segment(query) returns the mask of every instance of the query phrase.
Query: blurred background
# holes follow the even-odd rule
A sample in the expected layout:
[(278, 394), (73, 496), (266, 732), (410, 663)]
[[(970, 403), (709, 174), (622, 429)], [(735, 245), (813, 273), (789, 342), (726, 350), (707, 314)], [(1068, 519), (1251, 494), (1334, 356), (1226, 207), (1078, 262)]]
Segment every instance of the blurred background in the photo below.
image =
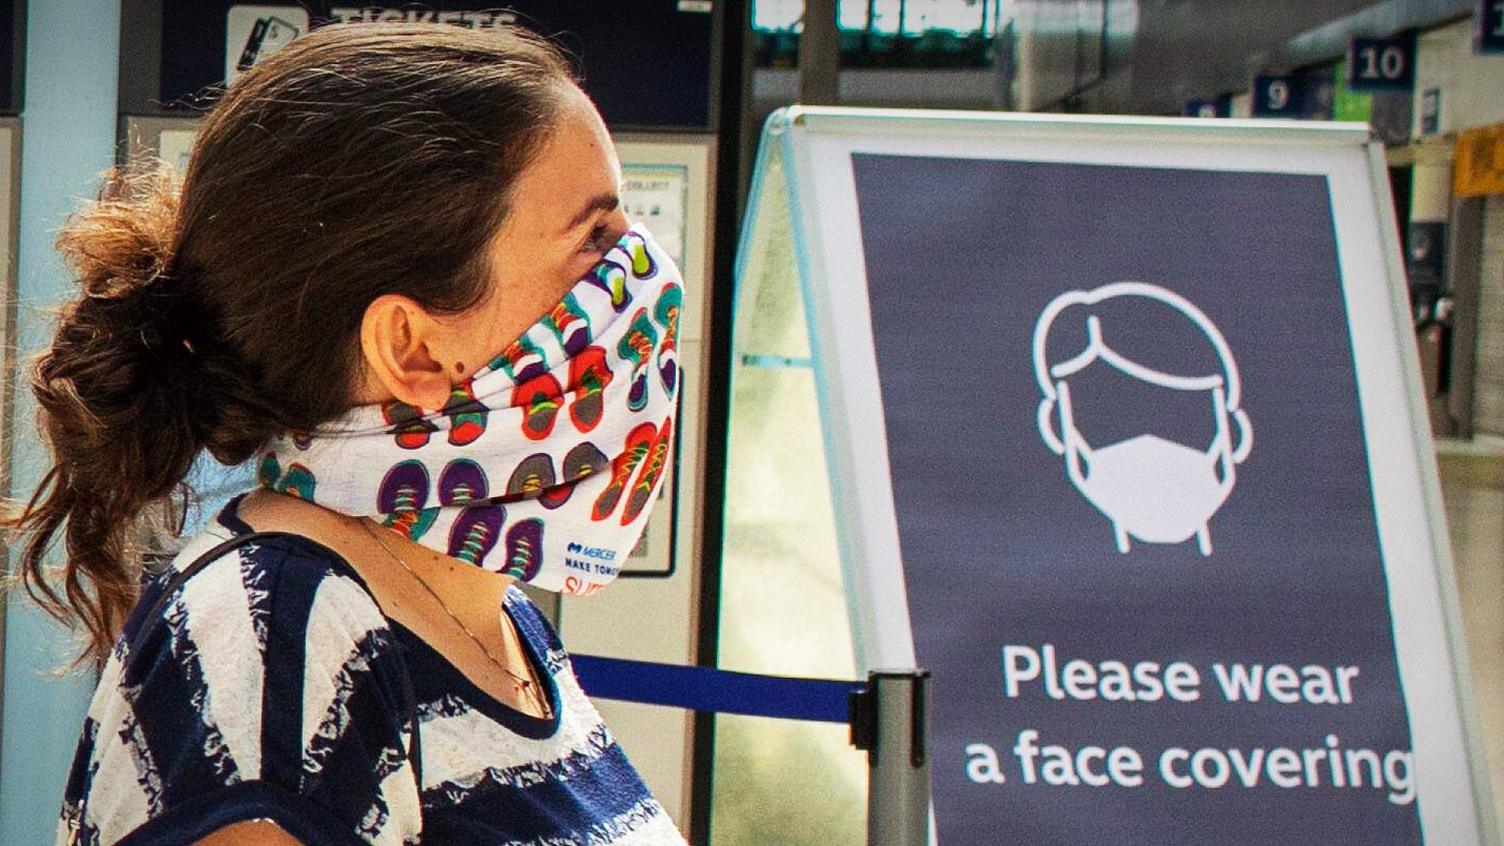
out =
[[(78, 198), (93, 194), (100, 170), (135, 155), (154, 154), (181, 168), (218, 86), (312, 27), (367, 20), (428, 19), (481, 28), (519, 22), (557, 36), (575, 55), (623, 154), (629, 212), (666, 238), (698, 295), (686, 304), (681, 360), (688, 376), (673, 479), (625, 578), (598, 600), (537, 596), (573, 651), (792, 676), (856, 678), (815, 390), (798, 303), (767, 284), (756, 312), (783, 333), (778, 367), (732, 361), (732, 293), (740, 228), (762, 123), (775, 108), (795, 104), (1367, 122), (1386, 149), (1397, 233), (1404, 248), (1412, 313), (1452, 535), (1466, 631), (1496, 798), (1504, 802), (1504, 294), (1504, 3), (1491, 0), (654, 0), (344, 5), (325, 2), (237, 4), (220, 0), (3, 0), (0, 15), (0, 245), (8, 260), (0, 469), (10, 496), (29, 493), (45, 469), (19, 365), (49, 337), (52, 308), (71, 284), (51, 253), (52, 234)], [(851, 845), (865, 842), (866, 756), (850, 747), (846, 728), (604, 702), (606, 719), (693, 843)], [(87, 673), (55, 676), (73, 646), (68, 637), (15, 595), (5, 604), (0, 756), (0, 842), (50, 842), (63, 781), (92, 682)], [(195, 471), (204, 513), (249, 483), (249, 471), (205, 463)], [(792, 259), (759, 267), (768, 276), (794, 274)]]

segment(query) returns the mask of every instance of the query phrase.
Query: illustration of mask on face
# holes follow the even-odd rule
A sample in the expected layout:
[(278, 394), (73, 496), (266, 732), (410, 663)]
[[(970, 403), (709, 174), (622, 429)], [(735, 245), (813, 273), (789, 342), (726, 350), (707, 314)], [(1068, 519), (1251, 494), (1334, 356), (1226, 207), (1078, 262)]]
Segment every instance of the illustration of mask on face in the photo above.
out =
[[(1227, 500), (1236, 482), (1236, 467), (1247, 459), (1253, 446), (1251, 421), (1241, 406), (1241, 384), (1236, 364), (1221, 332), (1198, 308), (1174, 292), (1147, 283), (1119, 282), (1087, 292), (1071, 291), (1054, 298), (1036, 322), (1033, 341), (1035, 374), (1043, 396), (1036, 421), (1046, 446), (1063, 459), (1068, 479), (1086, 499), (1111, 521), (1118, 551), (1128, 553), (1132, 538), (1146, 543), (1175, 544), (1195, 537), (1202, 555), (1212, 554), (1209, 521)], [(1078, 428), (1069, 379), (1098, 360), (1133, 379), (1167, 390), (1207, 394), (1216, 432), (1204, 451), (1147, 432), (1097, 448), (1090, 445)], [(1181, 376), (1159, 371), (1124, 357), (1104, 340), (1101, 319), (1096, 313), (1086, 316), (1087, 342), (1084, 350), (1070, 359), (1051, 365), (1047, 361), (1048, 336), (1057, 318), (1071, 306), (1092, 306), (1119, 296), (1147, 298), (1169, 306), (1193, 325), (1216, 352), (1222, 372), (1207, 375)], [(1235, 446), (1230, 424), (1235, 424), (1239, 434)]]

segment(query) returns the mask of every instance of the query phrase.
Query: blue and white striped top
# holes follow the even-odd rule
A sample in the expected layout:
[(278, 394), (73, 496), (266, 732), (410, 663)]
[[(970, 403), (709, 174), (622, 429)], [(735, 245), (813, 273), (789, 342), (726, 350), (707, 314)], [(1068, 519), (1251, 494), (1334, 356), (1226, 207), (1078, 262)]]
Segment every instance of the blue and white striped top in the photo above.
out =
[[(150, 580), (101, 674), (68, 777), (57, 841), (61, 844), (188, 844), (232, 822), (268, 818), (309, 844), (684, 844), (684, 839), (646, 787), (582, 691), (554, 629), (518, 587), (509, 587), (504, 603), (541, 678), (547, 677), (552, 719), (541, 719), (510, 708), (473, 685), (448, 661), (402, 626), (385, 618), (348, 561), (316, 542), (293, 534), (269, 533), (223, 553), (165, 597), (171, 575), (220, 543), (252, 530), (235, 515), (233, 500), (209, 528), (189, 542), (167, 573)], [(421, 790), (409, 758), (412, 714), (419, 723)]]

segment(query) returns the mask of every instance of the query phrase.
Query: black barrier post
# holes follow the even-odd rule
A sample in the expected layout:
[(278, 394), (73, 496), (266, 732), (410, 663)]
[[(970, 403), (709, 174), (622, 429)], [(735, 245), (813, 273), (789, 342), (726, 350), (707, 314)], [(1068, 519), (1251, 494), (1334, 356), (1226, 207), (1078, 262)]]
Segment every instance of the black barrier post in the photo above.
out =
[(869, 672), (867, 689), (849, 694), (851, 743), (869, 754), (868, 846), (927, 846), (932, 773), (928, 762), (928, 697), (930, 674), (926, 669)]

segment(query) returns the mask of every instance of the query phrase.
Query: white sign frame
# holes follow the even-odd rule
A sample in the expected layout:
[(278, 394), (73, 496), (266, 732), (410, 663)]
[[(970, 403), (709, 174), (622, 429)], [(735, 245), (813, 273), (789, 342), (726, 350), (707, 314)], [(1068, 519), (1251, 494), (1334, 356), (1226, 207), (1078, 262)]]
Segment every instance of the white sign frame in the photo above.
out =
[[(888, 461), (860, 458), (888, 454), (851, 154), (862, 153), (1316, 175), (1328, 177), (1337, 244), (1397, 656), (1413, 745), (1421, 827), (1429, 843), (1498, 844), (1497, 828), (1472, 692), (1451, 553), (1409, 311), (1383, 147), (1362, 123), (1230, 120), (793, 106), (775, 111), (765, 126), (737, 269), (736, 304), (754, 303), (763, 255), (790, 237), (798, 265), (857, 661), (863, 670), (914, 666), (915, 658)], [(737, 309), (737, 335), (744, 337), (749, 315)]]

